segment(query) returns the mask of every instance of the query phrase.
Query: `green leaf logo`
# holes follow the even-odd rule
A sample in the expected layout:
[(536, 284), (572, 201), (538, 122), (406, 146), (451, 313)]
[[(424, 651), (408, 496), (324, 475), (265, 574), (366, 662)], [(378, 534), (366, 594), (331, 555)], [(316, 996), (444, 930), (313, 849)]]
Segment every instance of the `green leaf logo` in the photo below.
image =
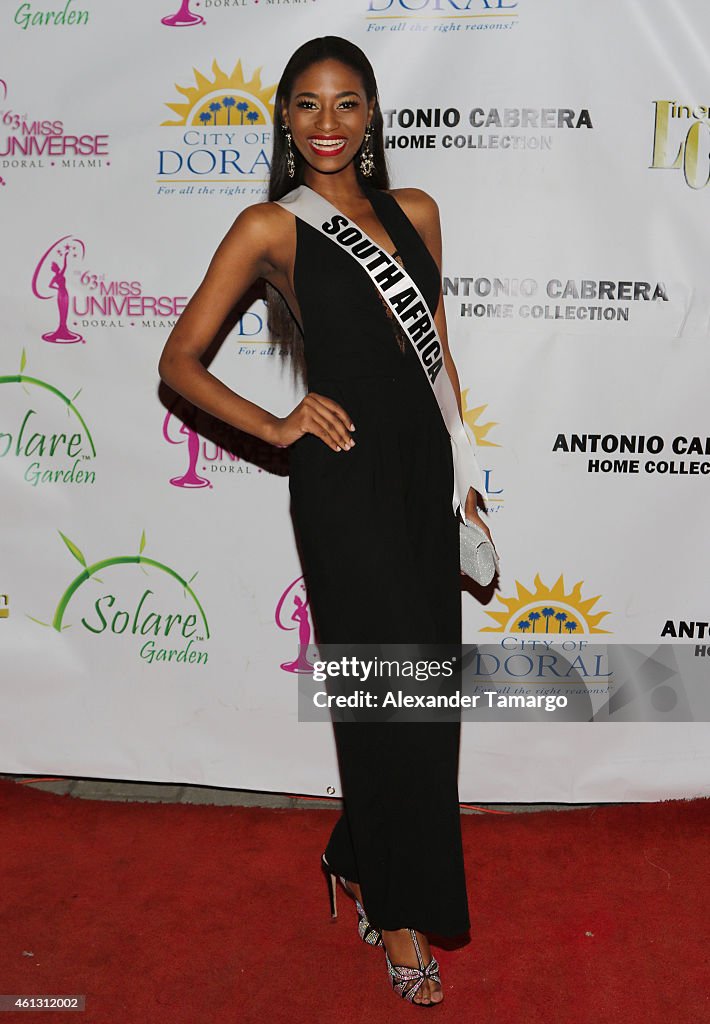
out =
[(26, 615), (30, 620), (35, 622), (41, 625), (50, 627), (51, 629), (51, 624), (42, 621), (26, 613), (25, 612)]
[(66, 545), (75, 558), (85, 567), (87, 567), (87, 563), (83, 554), (77, 546), (67, 537), (60, 531), (58, 531)]

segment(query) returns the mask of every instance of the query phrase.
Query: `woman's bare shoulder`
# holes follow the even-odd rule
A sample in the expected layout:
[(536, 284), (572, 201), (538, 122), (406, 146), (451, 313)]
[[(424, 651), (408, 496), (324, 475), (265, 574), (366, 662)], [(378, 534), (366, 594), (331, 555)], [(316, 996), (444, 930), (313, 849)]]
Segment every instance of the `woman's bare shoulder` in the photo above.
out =
[(389, 194), (397, 201), (415, 225), (424, 227), (437, 225), (439, 220), (439, 208), (435, 199), (427, 192), (418, 188), (399, 188), (390, 190)]
[(243, 231), (267, 236), (272, 234), (281, 235), (284, 229), (292, 223), (293, 216), (276, 202), (268, 202), (254, 203), (244, 208), (235, 219), (234, 226), (239, 225)]
[(293, 216), (276, 202), (261, 202), (246, 206), (235, 218), (222, 244), (229, 251), (241, 252), (249, 251), (254, 255), (273, 263), (276, 255), (283, 252), (293, 232)]

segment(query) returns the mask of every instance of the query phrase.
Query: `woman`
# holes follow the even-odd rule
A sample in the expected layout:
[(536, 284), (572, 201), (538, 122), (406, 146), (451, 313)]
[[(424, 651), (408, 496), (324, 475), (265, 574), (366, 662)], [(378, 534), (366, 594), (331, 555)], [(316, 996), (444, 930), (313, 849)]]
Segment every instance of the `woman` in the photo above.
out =
[[(290, 495), (318, 643), (460, 643), (459, 521), (452, 511), (453, 466), (450, 441), (435, 396), (413, 346), (370, 279), (347, 252), (276, 201), (301, 183), (324, 197), (406, 268), (426, 299), (444, 347), (444, 363), (460, 405), (460, 385), (448, 347), (441, 284), (441, 240), (437, 204), (415, 187), (389, 191), (377, 88), (371, 65), (361, 50), (343, 38), (329, 36), (308, 41), (290, 58), (275, 95), (275, 137), (268, 201), (242, 210), (217, 250), (204, 279), (168, 339), (158, 367), (162, 379), (191, 402), (243, 431), (290, 450)], [(460, 722), (334, 723), (344, 808), (326, 847), (322, 863), (331, 874), (333, 914), (336, 874), (357, 905), (360, 937), (384, 948), (394, 991), (418, 1005), (434, 1005), (443, 999), (439, 974), (425, 932), (455, 936), (469, 929), (457, 785)], [(289, 415), (279, 418), (230, 390), (199, 363), (233, 305), (259, 277), (266, 281), (272, 334), (302, 349), (309, 391)], [(477, 511), (477, 492), (471, 487), (465, 502), (466, 516), (491, 535)]]

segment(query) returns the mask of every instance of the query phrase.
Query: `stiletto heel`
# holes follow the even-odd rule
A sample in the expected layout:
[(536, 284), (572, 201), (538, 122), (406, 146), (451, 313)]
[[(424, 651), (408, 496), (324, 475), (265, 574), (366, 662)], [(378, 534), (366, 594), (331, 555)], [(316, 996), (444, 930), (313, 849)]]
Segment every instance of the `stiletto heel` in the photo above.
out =
[(337, 888), (336, 875), (331, 872), (324, 856), (322, 858), (322, 865), (328, 877), (329, 887), (329, 893), (331, 913), (331, 918), (336, 919), (337, 917), (337, 901), (336, 892)]
[(422, 953), (414, 929), (407, 929), (413, 941), (419, 964), (419, 968), (402, 965), (393, 965), (385, 947), (386, 961), (393, 988), (397, 994), (416, 1005), (426, 1007), (438, 1005), (442, 1001), (426, 1003), (414, 1002), (414, 997), (426, 979), (441, 984), (439, 965), (433, 955), (428, 965), (424, 965)]
[(331, 914), (332, 919), (337, 919), (337, 906), (336, 895), (338, 878), (347, 893), (355, 900), (358, 917), (358, 933), (361, 939), (367, 944), (375, 946), (382, 946), (382, 940), (381, 931), (370, 924), (363, 907), (348, 884), (344, 876), (338, 876), (332, 871), (323, 853), (321, 860), (321, 866), (328, 877)]

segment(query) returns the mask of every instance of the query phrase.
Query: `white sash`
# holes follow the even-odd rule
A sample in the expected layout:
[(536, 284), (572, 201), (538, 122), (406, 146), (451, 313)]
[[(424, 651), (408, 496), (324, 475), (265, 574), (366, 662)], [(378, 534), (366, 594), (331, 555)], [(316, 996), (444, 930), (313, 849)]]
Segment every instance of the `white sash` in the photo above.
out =
[(465, 519), (464, 508), (469, 489), (473, 487), (485, 501), (489, 501), (482, 472), (460, 417), (453, 385), (443, 362), (443, 350), (437, 329), (428, 307), (417, 285), (404, 268), (325, 198), (308, 186), (300, 184), (277, 202), (312, 226), (349, 253), (368, 274), (397, 319), (417, 354), (434, 393), (451, 440), (454, 471), (453, 510)]

